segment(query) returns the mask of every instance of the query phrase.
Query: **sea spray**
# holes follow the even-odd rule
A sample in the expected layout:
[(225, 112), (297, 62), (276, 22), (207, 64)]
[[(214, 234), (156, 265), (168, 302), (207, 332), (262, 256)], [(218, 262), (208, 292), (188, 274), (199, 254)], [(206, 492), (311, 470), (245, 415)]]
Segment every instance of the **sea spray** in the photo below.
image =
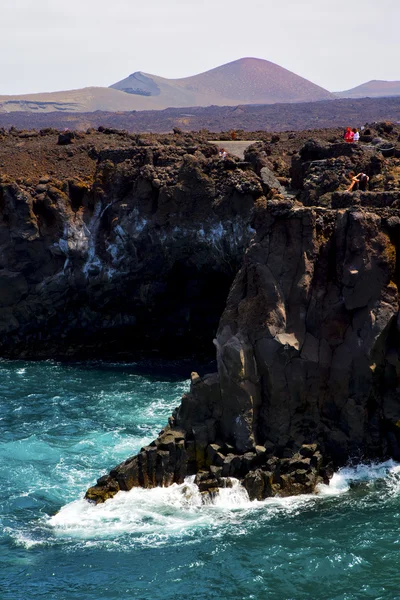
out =
[(250, 502), (247, 492), (237, 479), (230, 478), (232, 487), (220, 488), (215, 495), (201, 494), (194, 482), (194, 476), (186, 478), (184, 484), (150, 489), (134, 488), (128, 492), (119, 492), (111, 501), (97, 505), (80, 499), (66, 505), (55, 515), (50, 518), (49, 522), (58, 536), (66, 535), (84, 539), (102, 539), (125, 534), (148, 536), (161, 531), (165, 539), (200, 527), (213, 528), (218, 522), (221, 527), (230, 521), (233, 513), (242, 512), (242, 518), (246, 519), (246, 511), (262, 510), (264, 518), (270, 518), (282, 513), (290, 514), (323, 501), (325, 497), (339, 496), (363, 484), (368, 485), (371, 492), (384, 487), (387, 492), (400, 494), (400, 465), (391, 460), (383, 463), (365, 464), (340, 469), (332, 478), (330, 485), (320, 484), (317, 495), (304, 495), (285, 498), (276, 497), (261, 501)]

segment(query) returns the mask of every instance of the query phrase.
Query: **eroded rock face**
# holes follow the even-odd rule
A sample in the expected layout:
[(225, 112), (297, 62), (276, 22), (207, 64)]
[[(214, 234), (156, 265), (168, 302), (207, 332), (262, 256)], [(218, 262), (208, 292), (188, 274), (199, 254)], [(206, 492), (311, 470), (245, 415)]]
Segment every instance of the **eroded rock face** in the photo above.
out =
[[(35, 358), (81, 358), (134, 356), (141, 352), (148, 355), (187, 356), (194, 353), (212, 355), (212, 342), (228, 290), (252, 236), (251, 215), (254, 202), (263, 193), (260, 181), (252, 171), (239, 168), (235, 160), (229, 168), (218, 159), (216, 147), (193, 135), (148, 139), (129, 139), (122, 148), (85, 149), (97, 163), (92, 184), (73, 177), (59, 181), (53, 176), (42, 177), (38, 183), (2, 178), (0, 184), (0, 356)], [(83, 142), (77, 138), (72, 152), (85, 152), (77, 144)], [(54, 142), (53, 154), (62, 151)]]
[[(271, 201), (258, 217), (259, 227), (231, 289), (216, 339), (218, 373), (201, 378), (193, 374), (191, 389), (170, 420), (169, 426), (151, 448), (146, 448), (130, 463), (111, 472), (111, 478), (89, 491), (88, 499), (103, 498), (115, 478), (121, 490), (133, 485), (147, 485), (138, 466), (146, 463), (148, 482), (157, 464), (155, 486), (182, 482), (184, 476), (205, 471), (201, 481), (207, 481), (210, 489), (216, 487), (221, 477), (237, 477), (242, 480), (251, 497), (262, 498), (269, 495), (312, 491), (324, 475), (323, 468), (331, 460), (337, 465), (344, 464), (350, 456), (379, 458), (390, 455), (400, 460), (400, 405), (397, 389), (398, 350), (398, 299), (395, 243), (400, 222), (399, 216), (387, 211), (313, 209)], [(307, 466), (299, 456), (316, 443)], [(131, 473), (133, 464), (138, 476), (125, 478), (126, 469)]]
[[(390, 456), (400, 461), (399, 332), (399, 286), (400, 214), (397, 204), (399, 185), (380, 185), (398, 176), (399, 162), (389, 163), (371, 147), (350, 148), (338, 142), (320, 144), (309, 142), (295, 160), (293, 168), (299, 176), (297, 200), (276, 185), (267, 190), (268, 201), (258, 199), (253, 222), (257, 232), (246, 252), (242, 266), (233, 282), (215, 340), (218, 372), (202, 377), (192, 373), (191, 392), (185, 396), (157, 440), (135, 457), (119, 466), (87, 492), (87, 498), (99, 503), (118, 490), (138, 486), (169, 485), (173, 482), (181, 483), (186, 475), (195, 474), (200, 491), (211, 496), (232, 477), (238, 478), (246, 488), (251, 499), (262, 499), (275, 494), (285, 495), (313, 492), (320, 481), (328, 482), (334, 466), (342, 465), (350, 458), (380, 459)], [(351, 193), (345, 191), (346, 180), (339, 180), (344, 164), (369, 171), (372, 191)], [(338, 179), (323, 207), (315, 205), (322, 190), (320, 177), (312, 175), (316, 159), (325, 161), (326, 179)], [(269, 165), (261, 160), (260, 174)]]
[[(293, 207), (270, 203), (265, 215), (265, 226), (258, 229), (258, 235), (246, 254), (245, 263), (233, 284), (217, 337), (217, 352), (222, 384), (222, 430), (231, 432), (230, 442), (240, 446), (245, 438), (249, 446), (255, 441), (278, 453), (287, 448), (295, 449), (304, 443), (318, 442), (323, 452), (339, 465), (352, 455), (400, 457), (397, 438), (400, 404), (390, 417), (386, 410), (387, 394), (396, 395), (395, 373), (398, 302), (396, 255), (397, 220), (392, 212), (347, 209), (339, 211)], [(238, 385), (249, 388), (239, 411), (248, 418), (232, 423), (232, 395), (223, 391)], [(232, 348), (235, 348), (236, 362), (232, 360)], [(226, 355), (230, 363), (226, 369)]]
[(168, 425), (151, 445), (141, 449), (140, 453), (117, 466), (107, 475), (99, 479), (96, 485), (87, 491), (86, 498), (94, 503), (101, 503), (111, 498), (119, 491), (127, 491), (133, 487), (153, 488), (158, 486), (167, 487), (174, 483), (182, 484), (187, 476), (196, 474), (195, 481), (205, 501), (213, 498), (220, 488), (231, 487), (231, 478), (239, 479), (246, 489), (251, 500), (261, 500), (274, 495), (286, 496), (314, 492), (317, 485), (323, 482), (327, 483), (332, 473), (329, 466), (324, 465), (323, 458), (316, 444), (303, 445), (297, 453), (287, 452), (288, 457), (277, 458), (261, 445), (255, 445), (247, 451), (241, 451), (234, 445), (221, 441), (223, 434), (220, 428), (221, 412), (221, 397), (220, 382), (217, 374), (208, 375), (201, 379), (197, 373), (192, 373), (191, 392), (183, 397), (181, 405), (170, 419)]

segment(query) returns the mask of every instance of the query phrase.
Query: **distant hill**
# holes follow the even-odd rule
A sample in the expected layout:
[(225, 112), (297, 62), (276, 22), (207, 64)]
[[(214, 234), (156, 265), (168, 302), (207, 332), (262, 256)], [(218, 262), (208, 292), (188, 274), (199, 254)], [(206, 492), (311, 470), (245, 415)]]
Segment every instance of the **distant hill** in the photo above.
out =
[(15, 96), (0, 96), (0, 114), (19, 111), (27, 111), (36, 113), (61, 112), (93, 112), (97, 110), (115, 112), (122, 111), (143, 110), (148, 108), (145, 98), (136, 100), (131, 96), (123, 92), (113, 89), (101, 87), (90, 87), (81, 89), (46, 93), (21, 95)]
[(303, 78), (269, 61), (255, 58), (242, 58), (197, 75), (178, 79), (168, 79), (140, 72), (134, 73), (127, 78), (110, 87), (137, 96), (145, 96), (150, 100), (165, 104), (164, 108), (169, 107), (208, 106), (212, 105), (263, 104), (300, 102), (333, 99), (333, 94)]
[(349, 90), (335, 93), (336, 97), (347, 98), (385, 97), (396, 96), (400, 96), (400, 81), (371, 80), (372, 81), (367, 82)]
[(135, 73), (108, 88), (94, 87), (49, 93), (12, 96), (0, 96), (0, 113), (27, 111), (36, 113), (59, 112), (80, 112), (105, 111), (112, 112), (142, 110), (158, 110), (173, 107), (180, 108), (198, 106), (234, 106), (240, 104), (263, 104), (309, 102), (332, 99), (336, 97), (326, 90), (295, 74), (269, 61), (253, 58), (243, 58), (194, 76), (178, 79), (168, 79), (140, 72)]

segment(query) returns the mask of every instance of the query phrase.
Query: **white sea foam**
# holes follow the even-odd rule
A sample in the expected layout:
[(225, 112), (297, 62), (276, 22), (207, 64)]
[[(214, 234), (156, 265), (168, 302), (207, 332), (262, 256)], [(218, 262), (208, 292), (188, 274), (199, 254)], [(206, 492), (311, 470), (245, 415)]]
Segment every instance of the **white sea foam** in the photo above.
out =
[(180, 531), (190, 525), (199, 526), (207, 521), (207, 514), (199, 510), (202, 504), (201, 496), (196, 485), (190, 479), (180, 486), (175, 484), (167, 488), (157, 488), (149, 490), (139, 488), (135, 488), (127, 492), (120, 492), (110, 501), (96, 506), (84, 500), (78, 500), (66, 505), (54, 516), (50, 518), (49, 522), (55, 529), (57, 534), (89, 539), (113, 537), (117, 535), (126, 533), (135, 534), (172, 534), (176, 531)]
[[(28, 550), (36, 546), (41, 546), (46, 544), (46, 542), (40, 539), (36, 539), (31, 535), (18, 530), (16, 531), (11, 531), (10, 534), (16, 544), (22, 546)], [(26, 563), (28, 560), (26, 557)]]
[(329, 485), (320, 485), (318, 489), (319, 493), (323, 496), (333, 496), (342, 494), (349, 491), (352, 484), (361, 484), (363, 483), (373, 485), (378, 481), (385, 481), (387, 486), (400, 490), (400, 464), (392, 460), (381, 463), (361, 464), (350, 467), (344, 467), (338, 470), (333, 476)]
[(196, 536), (200, 530), (207, 529), (210, 534), (219, 535), (226, 526), (236, 525), (236, 533), (240, 534), (241, 521), (251, 513), (255, 515), (255, 522), (268, 520), (281, 515), (294, 516), (324, 500), (328, 496), (340, 496), (350, 490), (352, 484), (363, 483), (374, 485), (377, 481), (383, 480), (388, 491), (392, 494), (400, 493), (400, 465), (391, 460), (384, 463), (341, 468), (333, 477), (329, 486), (323, 485), (319, 486), (318, 495), (304, 495), (285, 498), (274, 497), (261, 502), (251, 502), (245, 489), (237, 480), (233, 480), (233, 487), (220, 489), (219, 493), (213, 498), (203, 498), (194, 482), (194, 477), (187, 478), (184, 484), (163, 488), (148, 489), (134, 488), (128, 492), (120, 492), (111, 500), (97, 506), (82, 499), (68, 504), (47, 521), (57, 537), (66, 537), (87, 542), (108, 541), (126, 534), (132, 537), (132, 544), (166, 544), (171, 538)]
[(96, 506), (84, 500), (77, 500), (65, 506), (48, 521), (57, 537), (66, 537), (87, 542), (109, 541), (126, 534), (132, 536), (133, 543), (142, 545), (167, 543), (172, 538), (196, 538), (200, 530), (206, 530), (208, 535), (221, 536), (226, 527), (235, 527), (235, 535), (246, 534), (247, 526), (243, 527), (243, 522), (251, 512), (256, 514), (256, 522), (268, 520), (279, 514), (297, 514), (304, 506), (316, 501), (316, 496), (299, 496), (288, 498), (272, 498), (262, 502), (251, 502), (245, 489), (237, 480), (232, 479), (232, 487), (220, 489), (215, 497), (203, 497), (194, 483), (194, 477), (188, 477), (183, 484), (163, 488), (147, 489), (135, 488), (127, 492), (120, 492), (111, 500)]
[(126, 534), (130, 535), (133, 543), (143, 545), (149, 544), (153, 545), (167, 543), (171, 538), (190, 537), (196, 536), (200, 530), (214, 531), (218, 536), (224, 525), (231, 525), (246, 514), (247, 510), (255, 505), (250, 502), (246, 490), (234, 479), (232, 488), (221, 489), (217, 496), (204, 502), (203, 498), (194, 482), (194, 476), (186, 479), (184, 484), (150, 490), (135, 488), (127, 492), (120, 492), (111, 500), (96, 506), (84, 500), (78, 500), (66, 505), (55, 515), (47, 521), (57, 537), (65, 537), (89, 541), (108, 541)]

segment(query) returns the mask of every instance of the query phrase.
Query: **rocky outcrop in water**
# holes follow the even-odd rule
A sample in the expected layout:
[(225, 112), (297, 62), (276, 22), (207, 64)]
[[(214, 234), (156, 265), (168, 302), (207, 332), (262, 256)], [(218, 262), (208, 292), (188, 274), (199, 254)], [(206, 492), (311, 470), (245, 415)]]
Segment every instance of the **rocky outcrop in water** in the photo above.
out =
[[(333, 466), (343, 465), (349, 458), (400, 458), (399, 335), (399, 266), (400, 232), (399, 187), (400, 160), (388, 161), (375, 146), (345, 146), (341, 142), (323, 143), (311, 141), (292, 159), (292, 186), (297, 188), (297, 201), (271, 186), (268, 202), (261, 198), (257, 203), (253, 222), (256, 232), (229, 293), (215, 341), (218, 372), (202, 377), (192, 373), (191, 388), (157, 440), (114, 469), (87, 492), (87, 498), (100, 503), (120, 490), (138, 486), (168, 485), (182, 482), (186, 475), (194, 474), (202, 492), (209, 494), (229, 483), (229, 477), (239, 477), (252, 498), (261, 499), (277, 493), (281, 495), (314, 491), (318, 482), (329, 479)], [(347, 193), (349, 168), (354, 172), (363, 169), (370, 177), (371, 191)], [(260, 147), (260, 168), (267, 166)]]

